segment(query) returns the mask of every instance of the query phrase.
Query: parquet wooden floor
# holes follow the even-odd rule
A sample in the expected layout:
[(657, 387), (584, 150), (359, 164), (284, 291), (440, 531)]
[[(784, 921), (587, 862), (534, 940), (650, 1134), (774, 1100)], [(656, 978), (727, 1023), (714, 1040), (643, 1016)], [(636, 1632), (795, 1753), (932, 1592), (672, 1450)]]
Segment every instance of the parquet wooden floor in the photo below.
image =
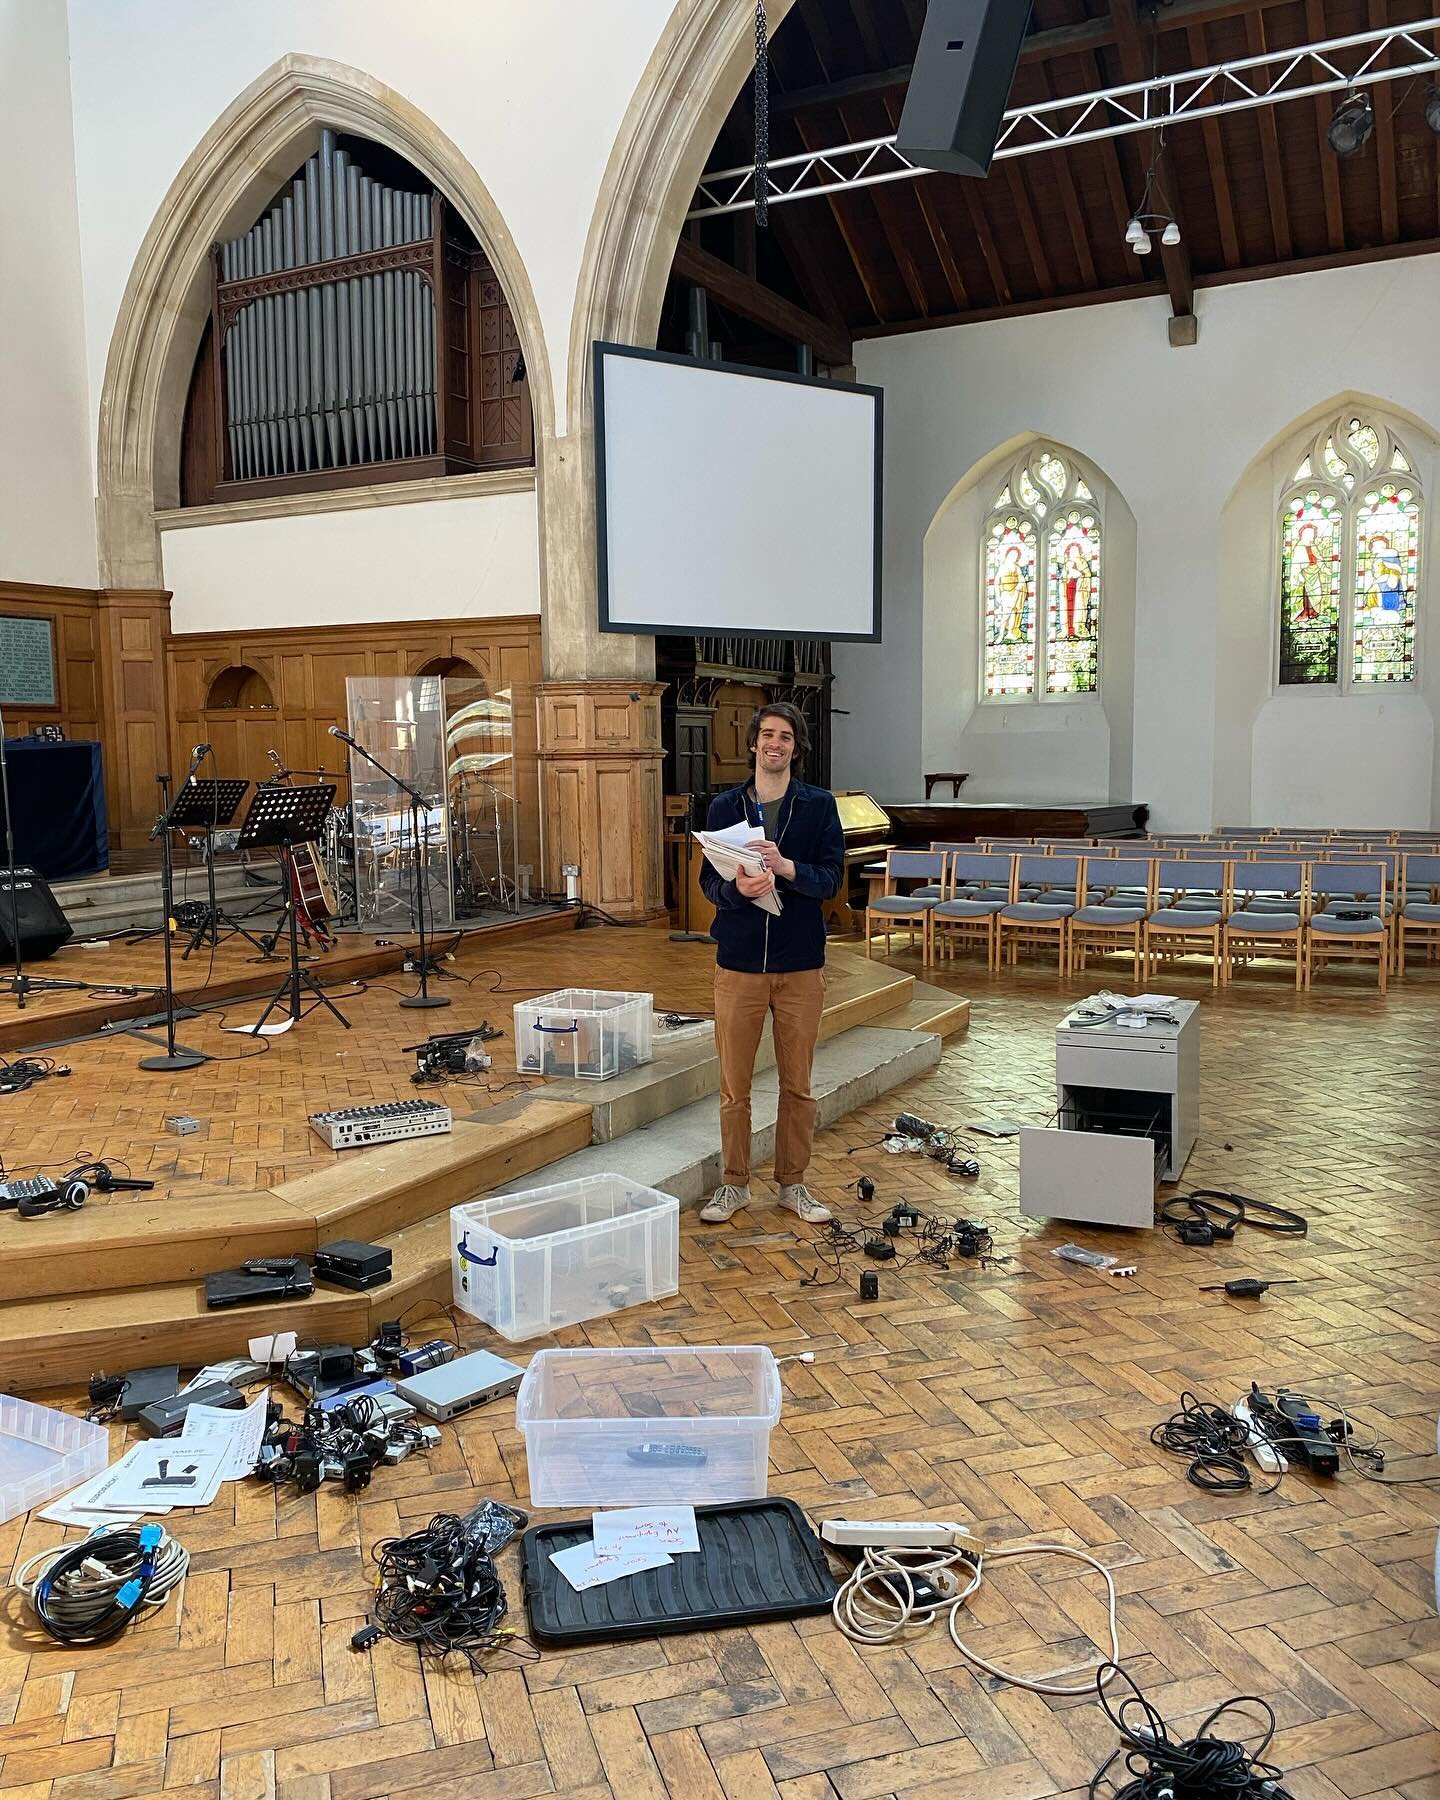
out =
[[(348, 1030), (320, 1006), (283, 1036), (259, 1040), (223, 1029), (256, 1021), (265, 1001), (247, 997), (180, 1023), (177, 1040), (216, 1059), (190, 1072), (137, 1074), (137, 1060), (163, 1048), (163, 1026), (143, 1042), (131, 1035), (91, 1038), (45, 1054), (72, 1067), (72, 1076), (45, 1080), (22, 1094), (0, 1096), (0, 1158), (9, 1169), (72, 1166), (100, 1155), (157, 1184), (153, 1195), (93, 1195), (94, 1206), (214, 1192), (232, 1188), (253, 1193), (338, 1160), (307, 1124), (310, 1113), (432, 1093), (458, 1111), (475, 1112), (542, 1082), (515, 1076), (512, 1007), (517, 1000), (586, 979), (632, 985), (640, 978), (640, 943), (653, 944), (655, 934), (604, 928), (529, 941), (465, 937), (446, 978), (432, 984), (452, 1005), (427, 1012), (400, 1009), (398, 998), (416, 992), (416, 978), (395, 972), (328, 989), (352, 1026)], [(505, 1035), (487, 1046), (495, 1064), (487, 1080), (417, 1091), (409, 1079), (416, 1064), (404, 1051), (433, 1032), (476, 1028), (487, 1019)], [(682, 947), (667, 958), (656, 982), (658, 1004), (665, 1008), (710, 1010), (709, 960), (702, 948)], [(95, 980), (134, 979), (135, 950), (89, 953)], [(201, 1119), (201, 1131), (177, 1138), (162, 1123), (173, 1112)], [(306, 966), (328, 985), (336, 971), (336, 959), (320, 958)], [(267, 980), (278, 981), (283, 971), (266, 966)]]
[[(1304, 1210), (1309, 1238), (1197, 1252), (1152, 1234), (1125, 1241), (1140, 1274), (1114, 1284), (1049, 1254), (1074, 1229), (1025, 1228), (1017, 1218), (1014, 1144), (983, 1143), (978, 1183), (869, 1148), (897, 1104), (953, 1124), (1002, 1112), (1038, 1121), (1050, 1113), (1055, 979), (1029, 968), (992, 978), (965, 961), (943, 975), (973, 997), (972, 1027), (927, 1078), (823, 1135), (813, 1183), (842, 1211), (857, 1174), (872, 1173), (886, 1202), (905, 1195), (989, 1221), (1006, 1261), (990, 1269), (881, 1271), (881, 1301), (861, 1304), (853, 1282), (807, 1287), (809, 1230), (763, 1205), (721, 1229), (684, 1221), (680, 1296), (566, 1335), (569, 1342), (748, 1342), (816, 1352), (814, 1365), (789, 1362), (771, 1486), (818, 1514), (968, 1516), (995, 1539), (1053, 1535), (1097, 1553), (1116, 1573), (1126, 1665), (1180, 1732), (1232, 1692), (1261, 1692), (1280, 1716), (1274, 1753), (1297, 1800), (1413, 1800), (1440, 1794), (1440, 1633), (1431, 1581), (1440, 1499), (1438, 1488), (1288, 1477), (1275, 1495), (1206, 1496), (1148, 1438), (1185, 1387), (1228, 1402), (1254, 1378), (1312, 1386), (1384, 1428), (1397, 1456), (1433, 1450), (1440, 1389), (1435, 1318), (1438, 976), (1411, 978), (1384, 1002), (1340, 974), (1306, 997), (1261, 974), (1218, 998), (1187, 972), (1176, 985), (1203, 1000), (1203, 1119), (1186, 1184), (1231, 1187)], [(393, 1645), (353, 1654), (375, 1540), (487, 1495), (525, 1498), (524, 1453), (503, 1404), (446, 1430), (438, 1452), (379, 1474), (358, 1502), (328, 1488), (306, 1499), (235, 1484), (206, 1513), (169, 1521), (195, 1558), (182, 1599), (110, 1648), (66, 1653), (35, 1641), (10, 1598), (0, 1622), (2, 1800), (113, 1800), (190, 1788), (228, 1800), (364, 1800), (389, 1793), (499, 1800), (546, 1794), (725, 1800), (1023, 1800), (1080, 1795), (1116, 1738), (1093, 1702), (1049, 1701), (968, 1674), (940, 1627), (899, 1647), (856, 1652), (826, 1618), (557, 1655), (476, 1679), (424, 1670)], [(973, 1603), (973, 1640), (987, 1655), (1035, 1670), (1078, 1655), (1103, 1622), (1094, 1579), (1059, 1563), (999, 1567)], [(1196, 1290), (1238, 1272), (1302, 1278), (1250, 1304)], [(18, 1520), (0, 1530), (5, 1567), (52, 1539), (54, 1527)], [(501, 1565), (518, 1609), (514, 1552)]]

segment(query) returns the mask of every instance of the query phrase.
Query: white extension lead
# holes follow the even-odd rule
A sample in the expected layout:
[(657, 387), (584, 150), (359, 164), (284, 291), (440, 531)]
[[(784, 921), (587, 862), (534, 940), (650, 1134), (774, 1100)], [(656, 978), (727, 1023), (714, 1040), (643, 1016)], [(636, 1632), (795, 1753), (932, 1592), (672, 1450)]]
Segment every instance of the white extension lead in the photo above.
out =
[[(870, 1546), (835, 1596), (831, 1612), (840, 1631), (854, 1643), (881, 1644), (892, 1642), (915, 1620), (927, 1623), (948, 1607), (948, 1630), (955, 1647), (974, 1669), (1034, 1693), (1065, 1697), (1094, 1695), (1097, 1671), (1082, 1664), (1059, 1670), (1045, 1678), (1033, 1679), (999, 1668), (968, 1647), (957, 1632), (957, 1619), (964, 1605), (980, 1588), (987, 1562), (1038, 1555), (1054, 1555), (1083, 1563), (1102, 1577), (1107, 1593), (1109, 1643), (1108, 1666), (1098, 1674), (1101, 1688), (1112, 1678), (1121, 1659), (1118, 1632), (1116, 1591), (1110, 1571), (1096, 1558), (1083, 1551), (1058, 1543), (1026, 1543), (985, 1550), (977, 1544), (938, 1549)], [(923, 1604), (917, 1597), (915, 1578), (924, 1578), (941, 1597)], [(1063, 1685), (1063, 1677), (1086, 1670), (1084, 1683)]]

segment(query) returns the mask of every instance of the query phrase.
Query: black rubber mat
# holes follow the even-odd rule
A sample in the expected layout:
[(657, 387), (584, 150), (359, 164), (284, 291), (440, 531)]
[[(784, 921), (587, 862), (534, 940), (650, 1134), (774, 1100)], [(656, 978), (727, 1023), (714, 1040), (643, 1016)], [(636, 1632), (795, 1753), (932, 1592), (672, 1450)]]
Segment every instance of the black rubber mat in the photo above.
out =
[(670, 1565), (576, 1592), (550, 1561), (551, 1553), (592, 1540), (591, 1518), (531, 1528), (523, 1536), (521, 1547), (523, 1589), (532, 1640), (546, 1646), (607, 1641), (720, 1626), (743, 1625), (828, 1611), (837, 1588), (820, 1541), (798, 1505), (781, 1497), (695, 1508), (700, 1551), (675, 1556)]

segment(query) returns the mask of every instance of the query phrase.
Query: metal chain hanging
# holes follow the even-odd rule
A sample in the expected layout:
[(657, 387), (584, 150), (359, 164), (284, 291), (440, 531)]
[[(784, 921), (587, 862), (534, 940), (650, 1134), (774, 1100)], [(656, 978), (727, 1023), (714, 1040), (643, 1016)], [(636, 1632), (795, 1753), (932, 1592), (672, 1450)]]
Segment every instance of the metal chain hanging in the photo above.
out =
[(756, 0), (755, 19), (755, 64), (753, 84), (754, 94), (755, 148), (754, 199), (756, 225), (761, 228), (768, 227), (769, 97), (768, 36), (765, 0)]

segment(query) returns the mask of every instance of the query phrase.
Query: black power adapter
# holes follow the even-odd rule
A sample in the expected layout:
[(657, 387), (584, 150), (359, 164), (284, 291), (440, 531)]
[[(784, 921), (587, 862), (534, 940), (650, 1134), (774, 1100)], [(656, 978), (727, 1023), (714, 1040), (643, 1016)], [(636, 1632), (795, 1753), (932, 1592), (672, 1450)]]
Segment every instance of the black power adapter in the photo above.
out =
[(868, 1238), (864, 1245), (864, 1254), (877, 1261), (893, 1260), (896, 1255), (895, 1245), (888, 1237)]
[(878, 1273), (871, 1271), (861, 1272), (859, 1279), (859, 1298), (863, 1301), (879, 1300), (879, 1280)]

